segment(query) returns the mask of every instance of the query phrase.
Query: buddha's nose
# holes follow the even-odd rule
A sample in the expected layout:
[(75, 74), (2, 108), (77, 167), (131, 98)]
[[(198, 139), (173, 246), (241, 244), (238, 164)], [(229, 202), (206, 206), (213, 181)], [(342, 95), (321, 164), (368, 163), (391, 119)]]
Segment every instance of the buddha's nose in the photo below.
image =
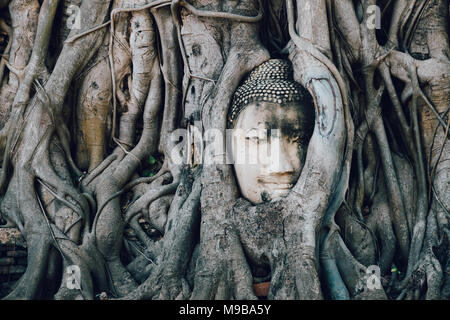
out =
[(267, 169), (269, 174), (278, 174), (276, 175), (290, 174), (294, 173), (295, 168), (290, 157), (288, 152), (283, 144), (281, 144), (279, 151), (280, 152), (275, 152), (275, 153), (271, 158), (270, 164)]

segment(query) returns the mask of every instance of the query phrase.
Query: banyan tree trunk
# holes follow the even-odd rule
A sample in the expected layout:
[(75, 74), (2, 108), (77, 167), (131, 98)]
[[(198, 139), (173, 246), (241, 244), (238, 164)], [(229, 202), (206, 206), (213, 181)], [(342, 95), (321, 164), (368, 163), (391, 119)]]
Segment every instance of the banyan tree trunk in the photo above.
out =
[[(188, 0), (0, 0), (0, 215), (4, 228), (17, 228), (27, 245), (27, 268), (5, 299), (256, 299), (262, 294), (253, 286), (265, 278), (263, 296), (272, 299), (447, 299), (450, 295), (449, 261), (450, 97), (449, 0), (353, 0)], [(233, 167), (227, 160), (227, 118), (235, 92), (252, 70), (273, 58), (291, 61), (294, 79), (310, 93), (315, 107), (314, 129), (300, 177), (286, 197), (253, 205), (242, 196)]]

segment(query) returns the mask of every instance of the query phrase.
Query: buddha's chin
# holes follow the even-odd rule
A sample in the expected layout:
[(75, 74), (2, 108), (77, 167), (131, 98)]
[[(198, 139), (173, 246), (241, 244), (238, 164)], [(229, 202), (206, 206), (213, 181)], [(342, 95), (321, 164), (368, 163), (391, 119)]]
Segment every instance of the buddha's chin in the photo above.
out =
[(272, 185), (272, 187), (268, 187), (267, 185), (263, 188), (258, 188), (252, 192), (248, 192), (243, 194), (245, 198), (255, 205), (271, 201), (276, 201), (288, 195), (291, 189), (292, 189), (292, 185), (285, 184), (287, 185), (277, 185), (279, 186)]
[(276, 200), (280, 198), (284, 197), (288, 195), (291, 189), (292, 188), (280, 188), (278, 189), (266, 190), (266, 192), (270, 198), (270, 200)]

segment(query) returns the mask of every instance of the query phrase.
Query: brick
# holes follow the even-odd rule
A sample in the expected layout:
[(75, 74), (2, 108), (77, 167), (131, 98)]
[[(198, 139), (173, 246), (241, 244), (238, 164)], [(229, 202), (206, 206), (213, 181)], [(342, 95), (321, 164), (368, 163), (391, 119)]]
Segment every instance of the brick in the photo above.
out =
[(10, 257), (6, 257), (8, 258), (0, 258), (0, 265), (2, 266), (9, 265), (13, 265), (15, 263), (15, 259)]
[(27, 257), (27, 252), (23, 250), (15, 250), (13, 251), (7, 251), (7, 257), (14, 257), (18, 258), (23, 257)]
[(0, 275), (3, 274), (3, 275), (14, 274), (20, 274), (25, 272), (26, 271), (26, 267), (22, 266), (18, 266), (14, 265), (15, 266), (0, 266)]
[(258, 283), (253, 285), (254, 292), (257, 297), (267, 297), (267, 296), (269, 292), (271, 282), (264, 282), (262, 283)]
[(9, 248), (15, 246), (26, 247), (26, 243), (24, 239), (18, 229), (14, 228), (0, 228), (0, 248), (5, 246)]

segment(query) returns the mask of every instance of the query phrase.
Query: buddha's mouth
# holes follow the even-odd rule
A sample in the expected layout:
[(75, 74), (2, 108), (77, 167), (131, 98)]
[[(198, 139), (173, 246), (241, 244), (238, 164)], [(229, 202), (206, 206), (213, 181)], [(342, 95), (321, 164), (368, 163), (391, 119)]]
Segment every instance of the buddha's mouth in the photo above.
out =
[(290, 189), (294, 186), (293, 175), (287, 174), (283, 175), (275, 176), (266, 176), (264, 177), (262, 176), (257, 179), (259, 183), (263, 185), (272, 190), (283, 190)]
[(263, 184), (267, 187), (268, 187), (272, 190), (280, 190), (280, 191), (284, 190), (288, 190), (292, 188), (293, 186), (293, 184), (291, 183), (287, 183), (269, 182), (263, 182)]

